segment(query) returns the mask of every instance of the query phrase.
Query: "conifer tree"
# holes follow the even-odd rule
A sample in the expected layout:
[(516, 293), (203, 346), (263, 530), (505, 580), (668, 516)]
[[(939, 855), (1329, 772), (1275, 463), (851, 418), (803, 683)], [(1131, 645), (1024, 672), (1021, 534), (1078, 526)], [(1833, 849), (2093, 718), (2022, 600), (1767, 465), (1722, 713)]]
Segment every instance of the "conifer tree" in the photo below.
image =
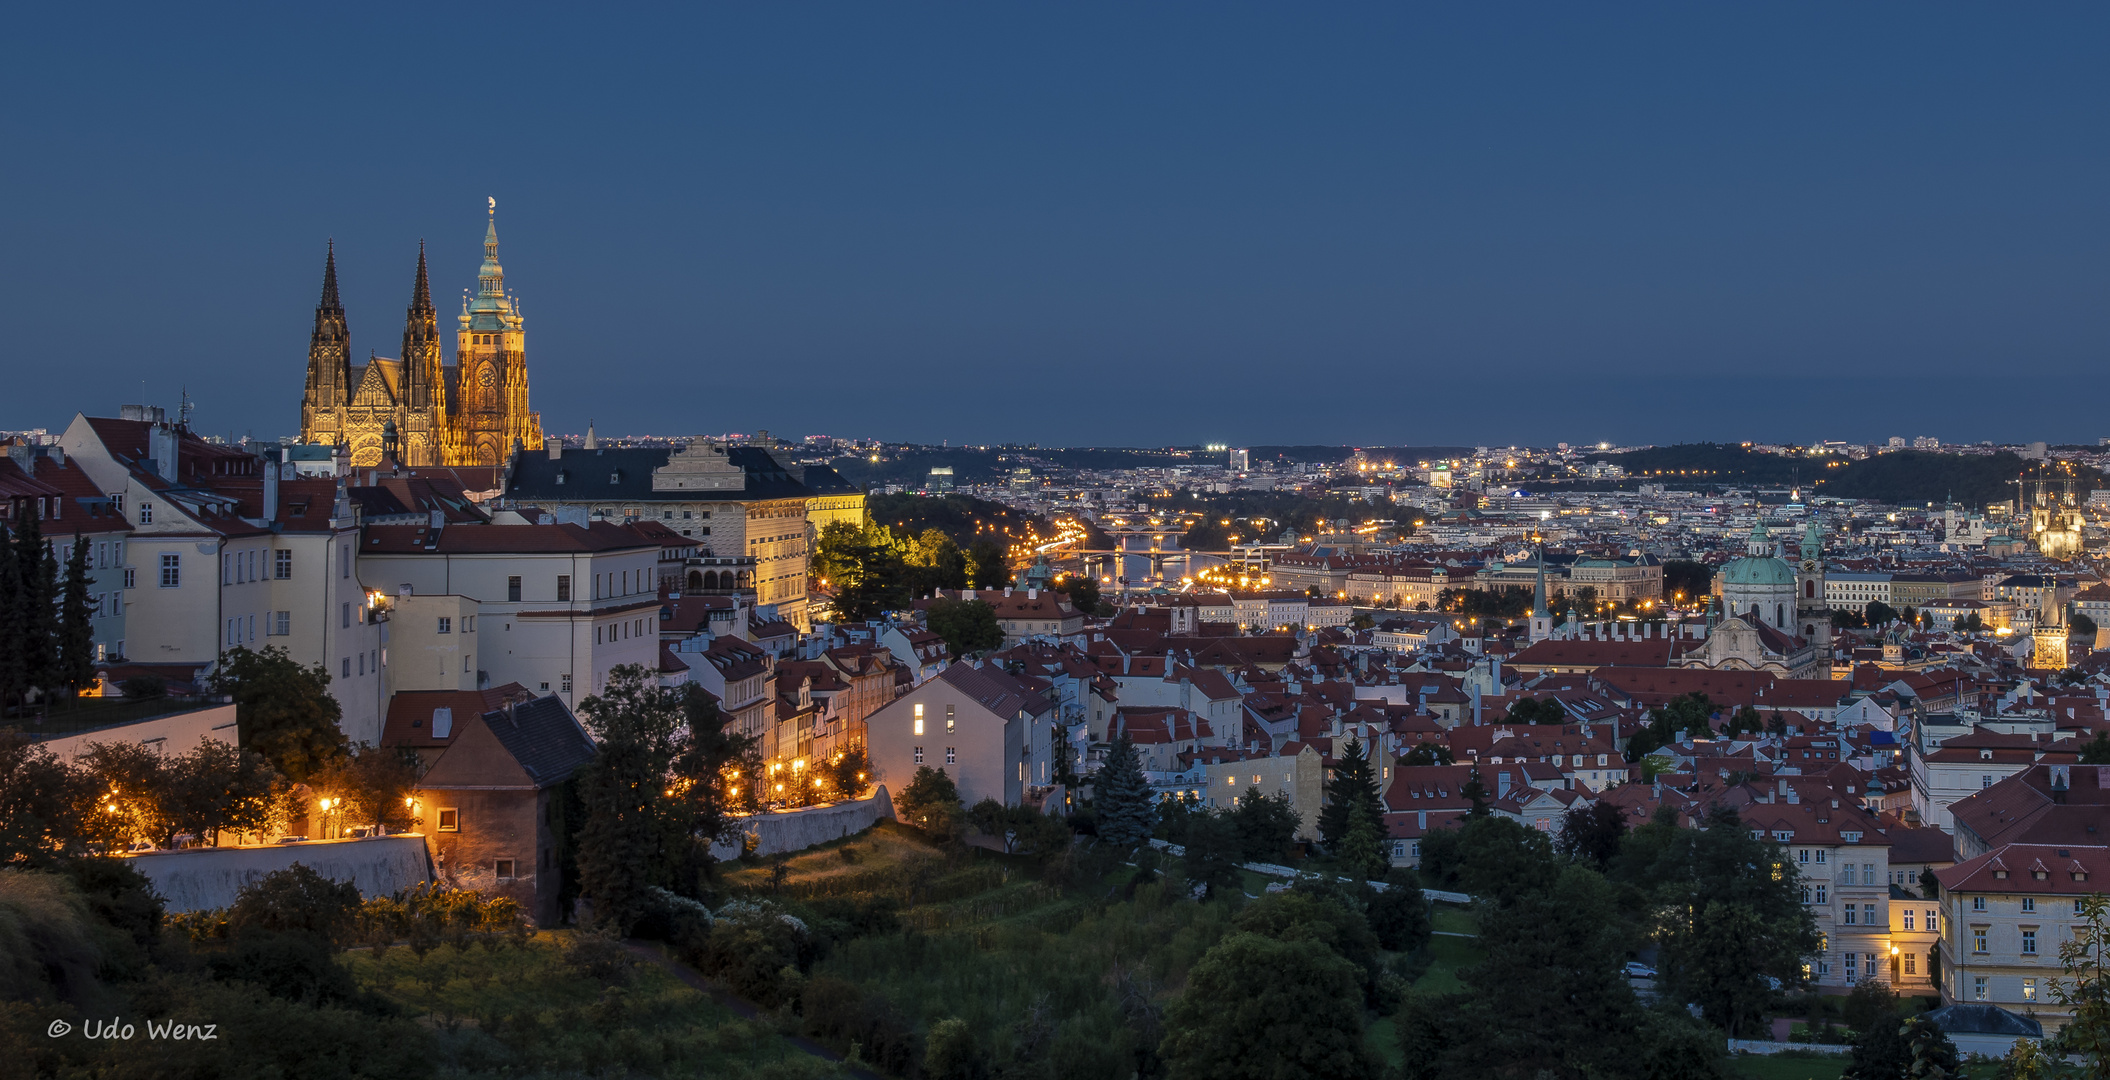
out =
[(54, 547), (47, 542), (40, 542), (40, 555), (37, 562), (37, 579), (38, 605), (36, 609), (40, 647), (35, 655), (39, 670), (34, 684), (45, 699), (65, 683), (60, 657), (60, 595), (59, 565)]
[(1320, 812), (1321, 840), (1329, 851), (1339, 852), (1356, 815), (1366, 816), (1376, 828), (1376, 835), (1383, 836), (1382, 811), (1375, 774), (1371, 767), (1366, 748), (1360, 739), (1351, 739), (1344, 748), (1325, 789), (1326, 801)]
[(59, 623), (59, 679), (71, 693), (77, 693), (93, 681), (95, 659), (88, 590), (91, 586), (89, 575), (88, 543), (77, 533), (65, 571)]
[(1461, 793), (1470, 803), (1469, 816), (1477, 818), (1490, 816), (1491, 811), (1489, 794), (1476, 765), (1470, 773), (1466, 784), (1462, 786)]
[(1132, 741), (1124, 734), (1115, 744), (1103, 767), (1094, 779), (1094, 808), (1096, 813), (1098, 836), (1117, 847), (1131, 848), (1146, 841), (1152, 835), (1157, 819), (1157, 807)]
[(1382, 879), (1390, 864), (1383, 851), (1383, 836), (1379, 825), (1367, 814), (1354, 814), (1340, 845), (1339, 858), (1344, 867), (1358, 879), (1365, 881)]
[(14, 601), (17, 632), (16, 645), (20, 655), (21, 675), (20, 694), (53, 686), (57, 676), (55, 597), (56, 564), (42, 537), (38, 518), (33, 507), (25, 500), (17, 516), (13, 554), (17, 585)]
[(0, 713), (10, 704), (22, 701), (26, 683), (27, 665), (23, 643), (23, 626), (22, 581), (13, 543), (0, 542)]

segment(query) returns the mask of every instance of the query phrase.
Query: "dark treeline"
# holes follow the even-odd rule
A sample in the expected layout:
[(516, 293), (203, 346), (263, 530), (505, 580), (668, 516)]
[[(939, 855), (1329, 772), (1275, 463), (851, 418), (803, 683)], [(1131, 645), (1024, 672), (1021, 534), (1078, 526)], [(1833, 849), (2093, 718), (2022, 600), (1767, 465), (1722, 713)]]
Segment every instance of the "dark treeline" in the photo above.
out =
[(88, 544), (74, 543), (62, 571), (55, 548), (41, 535), (41, 524), (30, 502), (20, 503), (6, 544), (0, 546), (0, 712), (11, 706), (19, 710), (63, 692), (69, 696), (90, 685), (95, 679), (89, 600)]

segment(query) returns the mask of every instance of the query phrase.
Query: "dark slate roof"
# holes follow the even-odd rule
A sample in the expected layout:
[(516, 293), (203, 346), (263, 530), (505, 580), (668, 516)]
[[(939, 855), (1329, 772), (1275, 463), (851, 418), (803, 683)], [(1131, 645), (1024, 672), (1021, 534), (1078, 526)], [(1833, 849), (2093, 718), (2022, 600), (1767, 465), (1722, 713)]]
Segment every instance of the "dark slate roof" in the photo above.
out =
[(2043, 1037), (2042, 1025), (2038, 1021), (1989, 1004), (1959, 1002), (1921, 1014), (1945, 1033), (1978, 1034), (2039, 1038)]
[(824, 465), (805, 465), (803, 469), (803, 484), (817, 494), (829, 495), (840, 494), (860, 494), (862, 489), (848, 481), (834, 468)]
[(728, 461), (746, 470), (744, 490), (655, 492), (652, 488), (653, 470), (667, 464), (674, 450), (666, 447), (632, 447), (566, 450), (554, 461), (544, 451), (524, 450), (514, 456), (505, 496), (512, 500), (564, 502), (615, 501), (749, 501), (810, 497), (816, 493), (760, 448), (740, 446), (727, 447)]
[(518, 704), (510, 713), (503, 709), (483, 714), (482, 719), (538, 787), (546, 787), (563, 781), (595, 755), (595, 744), (562, 701), (553, 695)]

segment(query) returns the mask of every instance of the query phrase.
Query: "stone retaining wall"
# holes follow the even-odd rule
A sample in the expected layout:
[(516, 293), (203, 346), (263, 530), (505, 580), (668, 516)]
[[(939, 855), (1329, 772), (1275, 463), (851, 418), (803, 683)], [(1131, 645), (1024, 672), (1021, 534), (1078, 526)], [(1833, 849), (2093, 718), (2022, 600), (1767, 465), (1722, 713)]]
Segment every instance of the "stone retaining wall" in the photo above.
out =
[[(864, 831), (880, 819), (894, 817), (890, 796), (884, 785), (878, 785), (872, 796), (865, 799), (787, 811), (760, 814), (741, 819), (742, 833), (756, 837), (756, 854), (766, 855), (800, 850)], [(713, 845), (712, 856), (722, 860), (736, 858), (741, 854), (741, 843), (736, 841)]]
[(143, 873), (166, 900), (169, 912), (183, 912), (231, 906), (241, 887), (298, 862), (331, 880), (352, 882), (364, 897), (387, 896), (432, 879), (423, 835), (411, 834), (384, 837), (241, 847), (200, 848), (126, 855), (129, 865)]

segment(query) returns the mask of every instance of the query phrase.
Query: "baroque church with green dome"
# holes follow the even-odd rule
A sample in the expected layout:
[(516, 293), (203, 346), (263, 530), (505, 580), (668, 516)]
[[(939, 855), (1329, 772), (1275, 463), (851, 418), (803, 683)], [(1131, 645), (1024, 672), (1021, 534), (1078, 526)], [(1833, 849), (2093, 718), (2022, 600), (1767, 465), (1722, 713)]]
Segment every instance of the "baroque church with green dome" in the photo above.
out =
[(1674, 661), (1679, 665), (1724, 670), (1770, 670), (1791, 678), (1829, 678), (1830, 612), (1824, 605), (1824, 571), (1821, 529), (1813, 519), (1804, 530), (1799, 565), (1790, 563), (1761, 518), (1753, 525), (1744, 556), (1727, 563), (1719, 577), (1722, 618), (1711, 627), (1704, 646)]

